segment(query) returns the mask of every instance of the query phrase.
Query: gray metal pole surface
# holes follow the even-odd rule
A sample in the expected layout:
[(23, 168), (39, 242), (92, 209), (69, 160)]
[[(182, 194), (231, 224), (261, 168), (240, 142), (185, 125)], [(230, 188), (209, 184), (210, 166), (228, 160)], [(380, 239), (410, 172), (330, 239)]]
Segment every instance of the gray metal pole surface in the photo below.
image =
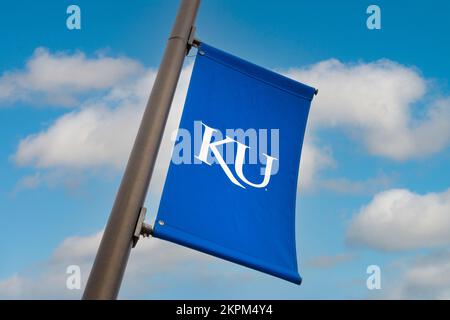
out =
[(151, 176), (153, 171), (168, 115), (184, 60), (188, 50), (189, 37), (194, 24), (200, 0), (181, 0), (181, 4), (165, 50), (163, 58), (146, 107), (134, 145), (131, 153), (108, 221), (84, 292), (83, 299), (116, 299), (118, 294), (133, 242), (133, 235), (146, 195)]

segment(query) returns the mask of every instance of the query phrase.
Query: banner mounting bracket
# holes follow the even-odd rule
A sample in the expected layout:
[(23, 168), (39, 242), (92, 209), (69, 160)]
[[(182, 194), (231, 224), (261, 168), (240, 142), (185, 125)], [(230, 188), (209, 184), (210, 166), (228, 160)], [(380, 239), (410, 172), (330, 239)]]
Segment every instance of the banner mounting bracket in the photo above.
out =
[(133, 236), (133, 243), (132, 247), (133, 249), (136, 245), (141, 235), (144, 237), (150, 237), (153, 233), (153, 228), (151, 225), (144, 222), (147, 210), (145, 207), (142, 207), (140, 211), (138, 220), (135, 229)]
[(187, 51), (186, 55), (188, 55), (192, 47), (198, 48), (199, 47), (201, 43), (199, 39), (195, 38), (196, 27), (194, 26), (192, 26), (188, 37), (187, 47)]

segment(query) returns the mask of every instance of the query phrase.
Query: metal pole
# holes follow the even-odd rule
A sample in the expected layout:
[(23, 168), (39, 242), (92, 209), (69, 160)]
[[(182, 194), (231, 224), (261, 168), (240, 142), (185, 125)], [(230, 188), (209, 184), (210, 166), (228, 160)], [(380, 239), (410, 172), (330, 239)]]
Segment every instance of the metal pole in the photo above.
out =
[(133, 242), (133, 236), (140, 212), (144, 202), (168, 115), (185, 56), (188, 51), (188, 43), (191, 31), (193, 27), (200, 2), (200, 0), (181, 0), (181, 4), (171, 33), (169, 37), (162, 61), (147, 104), (135, 142), (131, 153), (108, 221), (84, 292), (83, 299), (116, 299), (118, 294)]

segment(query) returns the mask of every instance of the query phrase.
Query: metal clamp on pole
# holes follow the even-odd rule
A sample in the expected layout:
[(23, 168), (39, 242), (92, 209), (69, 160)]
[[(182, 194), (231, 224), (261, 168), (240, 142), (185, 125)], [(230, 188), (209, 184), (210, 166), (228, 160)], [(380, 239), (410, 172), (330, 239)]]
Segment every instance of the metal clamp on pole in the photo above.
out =
[(196, 28), (195, 26), (192, 26), (190, 32), (188, 39), (187, 50), (186, 56), (187, 55), (188, 55), (191, 48), (193, 47), (197, 48), (200, 46), (201, 42), (200, 40), (195, 38), (195, 34)]
[(133, 249), (136, 245), (141, 235), (144, 237), (149, 237), (151, 236), (153, 232), (153, 228), (151, 225), (144, 222), (146, 214), (147, 209), (143, 206), (140, 211), (139, 217), (137, 222), (133, 236), (133, 243), (132, 247)]
[(189, 37), (188, 35), (187, 50), (186, 55), (188, 55), (191, 48), (192, 48), (195, 36), (196, 27), (194, 26), (192, 26), (190, 30)]

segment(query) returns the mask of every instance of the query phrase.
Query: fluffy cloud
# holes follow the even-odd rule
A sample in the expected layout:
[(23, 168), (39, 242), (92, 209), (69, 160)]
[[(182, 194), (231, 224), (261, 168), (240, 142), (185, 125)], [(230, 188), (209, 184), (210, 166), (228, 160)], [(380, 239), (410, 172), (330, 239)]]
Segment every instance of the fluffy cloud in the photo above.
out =
[(382, 291), (380, 298), (397, 299), (450, 299), (450, 251), (444, 250), (417, 257), (400, 265), (401, 275), (388, 274), (384, 294)]
[[(205, 278), (212, 277), (219, 278), (223, 277), (223, 281), (232, 281), (241, 278), (236, 271), (223, 271), (217, 263), (219, 260), (205, 254), (157, 239), (146, 239), (140, 241), (132, 251), (125, 275), (120, 297), (125, 298), (135, 297), (141, 294), (162, 294), (164, 288), (170, 287), (175, 282), (179, 285), (187, 279), (202, 282)], [(33, 271), (15, 274), (8, 278), (0, 280), (0, 299), (80, 299), (103, 232), (99, 232), (90, 236), (82, 237), (76, 236), (65, 239), (55, 250), (48, 260), (35, 266)], [(66, 286), (67, 275), (66, 270), (69, 265), (78, 265), (81, 270), (81, 290), (69, 290)]]
[[(62, 167), (79, 168), (85, 168), (105, 165), (120, 169), (125, 164), (138, 129), (140, 120), (151, 88), (157, 72), (149, 70), (129, 83), (117, 85), (105, 94), (85, 102), (78, 109), (68, 113), (59, 118), (47, 129), (37, 134), (28, 136), (20, 142), (14, 160), (19, 165), (30, 165), (40, 168)], [(173, 113), (180, 114), (190, 77), (191, 67), (187, 67), (183, 70), (177, 92), (174, 101)], [(171, 116), (167, 128), (170, 132), (176, 128), (178, 116)], [(163, 142), (163, 146), (171, 145), (167, 138)], [(170, 147), (166, 148), (162, 152), (170, 151)]]
[(72, 106), (78, 103), (78, 96), (100, 90), (108, 89), (118, 84), (123, 83), (142, 73), (144, 69), (140, 63), (127, 58), (115, 58), (99, 55), (93, 58), (86, 57), (84, 53), (68, 54), (63, 52), (51, 53), (46, 48), (37, 48), (23, 70), (5, 72), (0, 78), (0, 102), (14, 103), (18, 101), (29, 102), (35, 104), (48, 104), (58, 106)]
[(314, 141), (312, 136), (313, 135), (306, 133), (302, 151), (300, 166), (298, 185), (300, 190), (312, 190), (318, 187), (318, 180), (317, 178), (323, 170), (335, 166), (335, 161), (332, 156), (330, 148), (320, 147), (316, 141)]
[(347, 232), (348, 241), (352, 244), (363, 245), (377, 249), (391, 251), (450, 245), (450, 189), (441, 193), (430, 193), (422, 195), (403, 189), (393, 189), (376, 194), (371, 202), (360, 210), (358, 214), (352, 219)]
[[(370, 153), (396, 160), (402, 160), (421, 157), (435, 153), (447, 146), (450, 141), (450, 98), (432, 99), (425, 108), (426, 92), (433, 86), (416, 70), (388, 60), (382, 60), (370, 63), (346, 64), (334, 59), (321, 62), (304, 69), (293, 69), (287, 72), (288, 76), (320, 88), (320, 93), (314, 100), (309, 123), (314, 128), (342, 128), (362, 141)], [(423, 106), (416, 112), (412, 106)]]
[(56, 120), (50, 128), (36, 135), (32, 135), (21, 141), (14, 157), (15, 162), (19, 165), (31, 165), (38, 168), (59, 167), (67, 167), (76, 168), (93, 167), (106, 164), (116, 167), (121, 167), (126, 159), (137, 131), (142, 108), (134, 105), (123, 105), (119, 108), (111, 109), (101, 105), (91, 107), (71, 112)]

